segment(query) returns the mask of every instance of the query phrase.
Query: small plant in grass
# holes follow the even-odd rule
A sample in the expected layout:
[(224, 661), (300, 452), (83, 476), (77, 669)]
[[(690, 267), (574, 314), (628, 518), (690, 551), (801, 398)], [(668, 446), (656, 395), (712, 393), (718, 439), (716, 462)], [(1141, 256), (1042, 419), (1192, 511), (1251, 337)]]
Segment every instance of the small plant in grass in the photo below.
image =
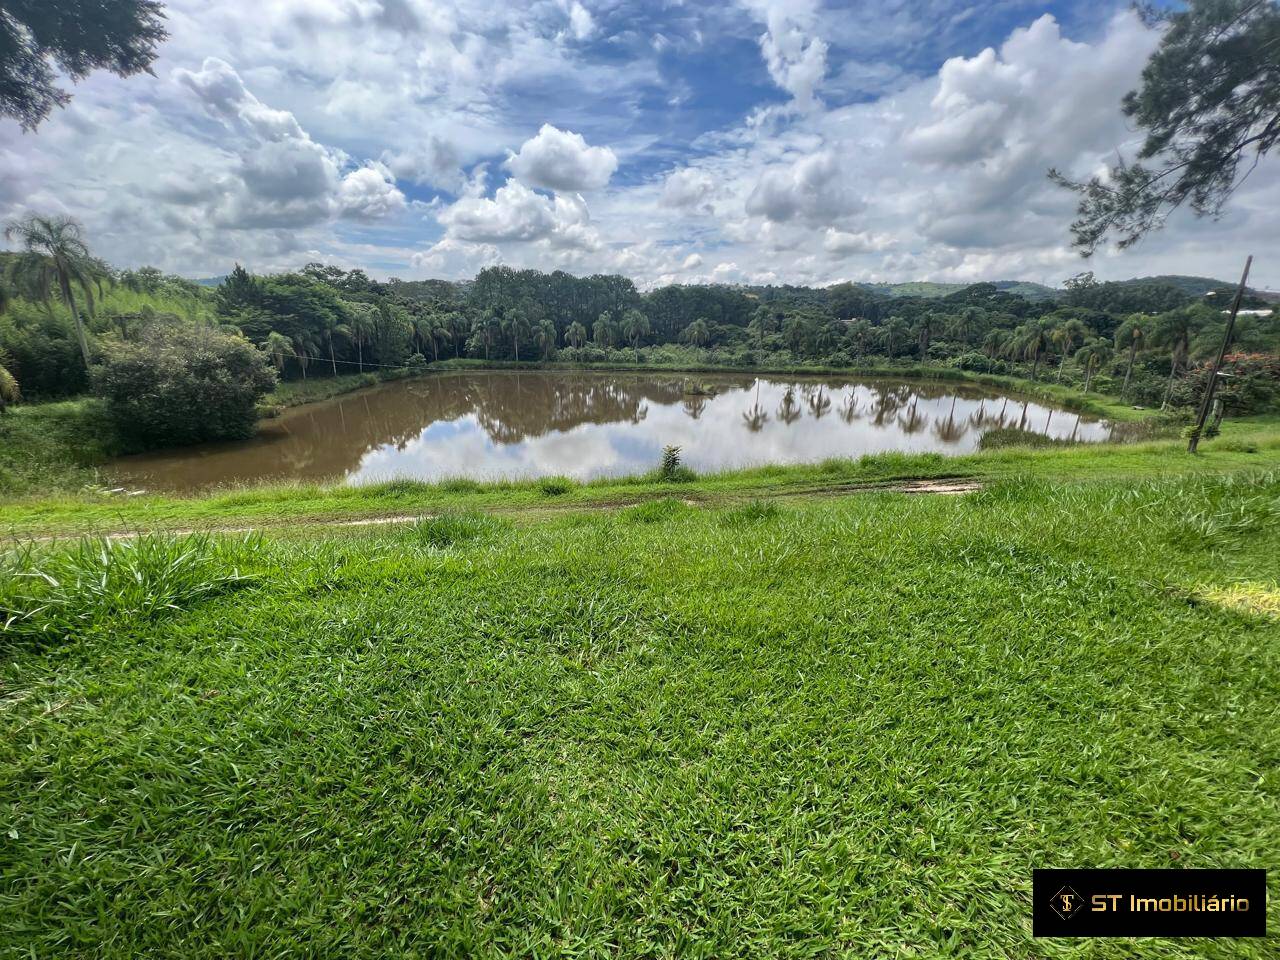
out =
[(733, 528), (747, 526), (771, 520), (781, 515), (782, 511), (776, 504), (760, 500), (756, 500), (724, 512), (721, 517), (721, 523), (725, 526)]
[(480, 514), (455, 513), (442, 515), (418, 521), (408, 528), (405, 535), (411, 539), (437, 549), (443, 549), (493, 538), (506, 529), (506, 523), (496, 518)]
[(673, 498), (664, 498), (643, 503), (623, 511), (621, 515), (628, 522), (640, 524), (654, 524), (661, 523), (687, 512), (691, 508), (680, 501)]
[(545, 477), (539, 481), (538, 486), (541, 492), (547, 496), (560, 496), (569, 492), (575, 485), (574, 481), (566, 477), (561, 476)]
[(678, 445), (667, 445), (663, 449), (659, 470), (659, 478), (666, 482), (688, 482), (696, 478), (694, 472), (682, 464), (681, 449)]
[(105, 625), (120, 626), (161, 617), (249, 583), (255, 577), (241, 572), (241, 566), (257, 554), (261, 541), (256, 535), (237, 541), (196, 534), (179, 537), (145, 535), (127, 539), (86, 538), (68, 547), (40, 548), (29, 545), (0, 559), (0, 636), (58, 640), (82, 636)]

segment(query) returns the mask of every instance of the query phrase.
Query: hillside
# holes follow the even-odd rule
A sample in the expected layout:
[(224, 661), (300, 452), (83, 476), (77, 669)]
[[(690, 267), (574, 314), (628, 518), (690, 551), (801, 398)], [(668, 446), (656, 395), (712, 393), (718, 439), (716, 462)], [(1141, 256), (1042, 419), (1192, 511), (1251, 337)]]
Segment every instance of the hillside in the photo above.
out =
[[(933, 298), (942, 298), (965, 289), (973, 284), (920, 281), (915, 281), (896, 284), (860, 284), (863, 288), (878, 295), (895, 298), (910, 297)], [(1058, 295), (1058, 291), (1044, 285), (1027, 281), (1013, 281), (1005, 280), (992, 283), (999, 290), (1022, 296), (1031, 300), (1055, 299)]]

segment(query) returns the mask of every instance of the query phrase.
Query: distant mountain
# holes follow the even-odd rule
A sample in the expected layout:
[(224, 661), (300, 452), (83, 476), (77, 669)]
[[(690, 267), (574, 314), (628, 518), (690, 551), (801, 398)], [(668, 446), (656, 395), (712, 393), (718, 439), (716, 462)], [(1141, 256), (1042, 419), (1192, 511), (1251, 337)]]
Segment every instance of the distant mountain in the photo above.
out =
[[(895, 284), (861, 284), (865, 288), (881, 296), (896, 297), (942, 298), (965, 289), (973, 284), (919, 281)], [(1056, 299), (1060, 292), (1041, 284), (1025, 281), (1006, 281), (993, 282), (998, 290), (1022, 296), (1030, 300)]]

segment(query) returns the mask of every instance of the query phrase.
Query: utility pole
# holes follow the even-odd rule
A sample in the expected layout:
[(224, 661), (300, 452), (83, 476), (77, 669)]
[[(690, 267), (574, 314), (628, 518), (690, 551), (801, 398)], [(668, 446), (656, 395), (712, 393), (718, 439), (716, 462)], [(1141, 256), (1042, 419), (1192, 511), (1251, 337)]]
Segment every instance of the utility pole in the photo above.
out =
[(1253, 259), (1251, 254), (1247, 259), (1243, 274), (1232, 305), (1223, 341), (1218, 353), (1205, 389), (1196, 425), (1190, 436), (1188, 453), (1195, 454), (1211, 408), (1223, 359), (1232, 339), (1235, 324), (1247, 283)]

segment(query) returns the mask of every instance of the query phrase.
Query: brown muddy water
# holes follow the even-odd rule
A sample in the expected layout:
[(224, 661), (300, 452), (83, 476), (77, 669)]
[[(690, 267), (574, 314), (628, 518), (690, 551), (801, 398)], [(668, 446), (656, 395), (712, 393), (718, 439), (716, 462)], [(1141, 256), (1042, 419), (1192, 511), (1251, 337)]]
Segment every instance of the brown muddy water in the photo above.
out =
[(1101, 442), (1112, 435), (1109, 423), (964, 384), (843, 378), (797, 378), (782, 376), (485, 371), (441, 374), (389, 383), (290, 410), (261, 424), (258, 436), (250, 441), (183, 448), (118, 459), (107, 469), (116, 482), (136, 488), (183, 492), (220, 486), (283, 481), (335, 481), (362, 484), (400, 478), (431, 480), (458, 477), (490, 479), (563, 475), (581, 479), (642, 473), (657, 467), (664, 445), (680, 445), (684, 463), (696, 471), (806, 462), (891, 451), (960, 454), (976, 451), (981, 435), (1002, 425), (1059, 438)]

